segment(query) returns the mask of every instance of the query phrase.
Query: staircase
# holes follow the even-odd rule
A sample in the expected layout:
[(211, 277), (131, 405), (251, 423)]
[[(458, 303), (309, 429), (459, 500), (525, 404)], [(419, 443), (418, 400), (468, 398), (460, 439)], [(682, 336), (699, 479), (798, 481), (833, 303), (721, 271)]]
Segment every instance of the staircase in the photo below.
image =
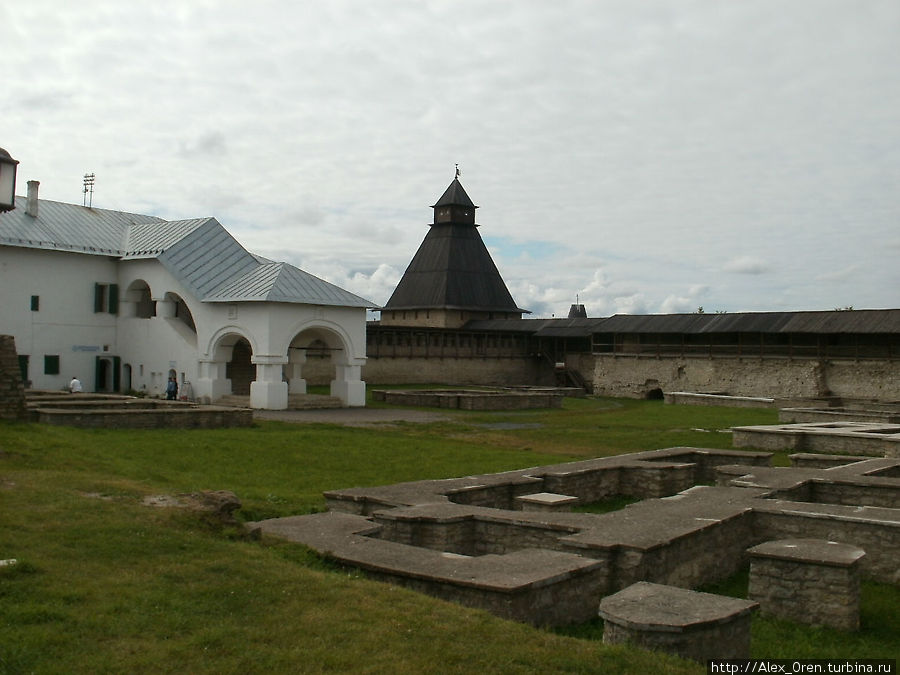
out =
[(541, 356), (546, 364), (553, 370), (555, 379), (556, 386), (561, 387), (573, 387), (579, 389), (585, 394), (590, 394), (593, 390), (578, 370), (565, 366), (562, 368), (557, 368), (557, 363), (550, 355), (545, 352), (541, 352)]

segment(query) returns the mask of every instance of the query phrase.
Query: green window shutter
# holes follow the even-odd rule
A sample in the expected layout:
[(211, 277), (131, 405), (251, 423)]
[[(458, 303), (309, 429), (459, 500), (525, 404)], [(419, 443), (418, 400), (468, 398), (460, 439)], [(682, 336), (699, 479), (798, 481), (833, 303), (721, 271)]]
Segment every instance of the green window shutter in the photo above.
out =
[(44, 373), (48, 375), (57, 375), (60, 371), (59, 355), (44, 355)]
[(118, 284), (110, 284), (108, 288), (109, 292), (108, 303), (108, 313), (117, 315), (119, 302), (118, 291), (119, 287)]
[(95, 381), (94, 390), (98, 392), (102, 391), (104, 383), (102, 377), (101, 359), (98, 355), (95, 359)]
[(98, 313), (103, 311), (104, 301), (104, 285), (99, 283), (95, 283), (94, 298), (94, 312)]
[(31, 298), (31, 311), (39, 311), (39, 296), (37, 295), (32, 295)]
[(121, 358), (117, 356), (113, 357), (113, 391), (119, 392), (121, 388)]

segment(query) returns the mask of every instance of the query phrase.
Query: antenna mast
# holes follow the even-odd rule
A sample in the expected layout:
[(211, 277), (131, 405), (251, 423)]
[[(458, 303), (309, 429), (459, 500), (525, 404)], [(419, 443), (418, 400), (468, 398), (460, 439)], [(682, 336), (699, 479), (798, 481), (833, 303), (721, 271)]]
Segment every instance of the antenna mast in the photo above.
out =
[(95, 176), (93, 172), (89, 174), (84, 174), (83, 185), (83, 205), (92, 208), (92, 199)]

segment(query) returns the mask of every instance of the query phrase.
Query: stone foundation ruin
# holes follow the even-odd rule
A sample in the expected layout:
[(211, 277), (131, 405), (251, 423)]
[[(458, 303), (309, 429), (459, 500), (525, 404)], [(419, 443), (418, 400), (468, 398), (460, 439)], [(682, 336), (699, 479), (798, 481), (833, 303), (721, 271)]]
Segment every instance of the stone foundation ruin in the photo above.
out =
[(18, 361), (14, 338), (8, 335), (0, 335), (0, 419), (24, 421), (26, 414), (24, 386)]
[[(794, 467), (769, 467), (769, 453), (680, 447), (493, 474), (325, 492), (329, 512), (250, 523), (251, 529), (300, 542), (339, 562), (365, 570), (371, 576), (512, 619), (538, 625), (577, 623), (596, 617), (602, 599), (642, 582), (686, 589), (728, 578), (751, 560), (747, 549), (770, 541), (801, 538), (838, 542), (866, 553), (853, 560), (862, 576), (900, 584), (900, 459), (796, 456)], [(644, 499), (615, 512), (601, 513), (531, 510), (531, 503), (594, 503), (621, 495)]]
[(372, 390), (373, 400), (398, 405), (468, 410), (512, 410), (554, 408), (561, 408), (563, 397), (583, 395), (584, 391), (571, 388), (541, 387), (518, 387), (488, 390), (482, 389), (448, 389)]
[(733, 427), (733, 443), (735, 447), (752, 447), (775, 451), (796, 451), (830, 454), (873, 456), (900, 458), (900, 424), (844, 421)]

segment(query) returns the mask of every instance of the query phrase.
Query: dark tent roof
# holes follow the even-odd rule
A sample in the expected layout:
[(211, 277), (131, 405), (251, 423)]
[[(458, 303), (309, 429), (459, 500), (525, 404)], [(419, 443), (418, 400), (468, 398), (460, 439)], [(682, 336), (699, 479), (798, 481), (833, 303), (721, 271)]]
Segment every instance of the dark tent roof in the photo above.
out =
[(478, 232), (472, 225), (442, 224), (432, 226), (385, 307), (390, 310), (435, 308), (520, 313), (526, 311), (517, 307)]
[(456, 205), (477, 208), (467, 194), (458, 179), (454, 179), (436, 203), (432, 207)]
[[(384, 309), (389, 310), (422, 309), (453, 309), (475, 311), (521, 313), (528, 311), (517, 307), (490, 255), (474, 223), (433, 223)], [(456, 177), (435, 205), (475, 207)]]

